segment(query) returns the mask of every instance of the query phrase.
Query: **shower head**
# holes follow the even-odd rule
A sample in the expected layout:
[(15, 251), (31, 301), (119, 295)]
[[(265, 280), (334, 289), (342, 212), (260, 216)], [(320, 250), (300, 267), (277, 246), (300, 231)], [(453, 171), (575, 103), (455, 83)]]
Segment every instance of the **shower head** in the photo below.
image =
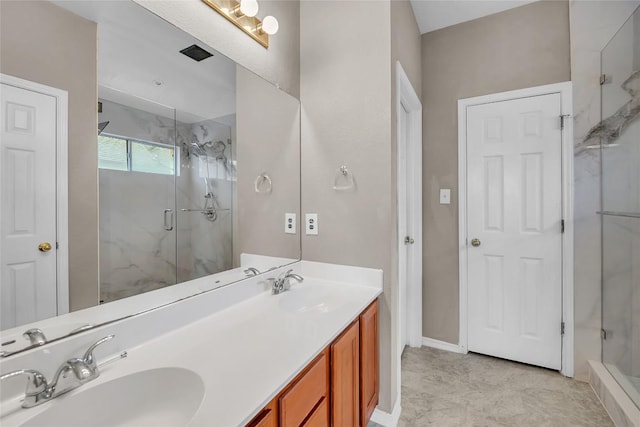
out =
[(191, 144), (191, 150), (189, 151), (193, 152), (191, 153), (197, 156), (202, 156), (206, 155), (206, 151), (205, 151), (203, 146), (197, 143), (193, 142)]
[(106, 127), (110, 122), (111, 121), (106, 121), (98, 124), (98, 135), (100, 135)]

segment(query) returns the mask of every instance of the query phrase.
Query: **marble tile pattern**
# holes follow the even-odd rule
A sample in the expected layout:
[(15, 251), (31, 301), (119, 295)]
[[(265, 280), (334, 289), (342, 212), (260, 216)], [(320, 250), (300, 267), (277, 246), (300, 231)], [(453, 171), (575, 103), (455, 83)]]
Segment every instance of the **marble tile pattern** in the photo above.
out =
[[(120, 136), (172, 145), (176, 142), (180, 168), (177, 176), (145, 173), (100, 170), (100, 298), (104, 303), (226, 270), (232, 268), (232, 211), (220, 211), (214, 220), (199, 212), (184, 212), (180, 209), (202, 209), (205, 205), (205, 195), (211, 192), (210, 206), (229, 209), (233, 206), (234, 164), (231, 155), (231, 132), (229, 126), (211, 120), (192, 124), (176, 122), (168, 117), (155, 114), (103, 100), (103, 112), (100, 118), (110, 122), (105, 132)], [(174, 209), (174, 230), (164, 230), (163, 213), (165, 209)], [(207, 155), (193, 156), (192, 143), (203, 144)], [(208, 141), (223, 143), (205, 147)]]
[[(589, 372), (587, 361), (601, 359), (601, 342), (600, 338), (602, 293), (601, 288), (601, 240), (600, 219), (596, 212), (601, 209), (600, 188), (600, 159), (599, 141), (594, 141), (594, 132), (601, 120), (601, 114), (612, 114), (629, 100), (628, 92), (625, 100), (610, 111), (601, 111), (601, 88), (599, 82), (601, 71), (601, 52), (632, 13), (640, 2), (570, 1), (571, 35), (571, 61), (573, 90), (574, 162), (574, 266), (575, 378), (587, 381)], [(613, 85), (618, 87), (631, 75), (630, 70), (623, 76), (615, 77)]]
[[(180, 174), (177, 178), (178, 226), (178, 282), (186, 281), (232, 268), (233, 246), (233, 220), (232, 211), (234, 195), (235, 168), (231, 150), (232, 145), (230, 126), (211, 120), (182, 126), (178, 133), (181, 159)], [(203, 209), (206, 203), (220, 209), (215, 218), (198, 212), (185, 212), (180, 209)], [(213, 196), (209, 200), (204, 197), (209, 193)], [(197, 144), (201, 149), (194, 148), (192, 144)], [(181, 139), (180, 135), (188, 135)]]
[(406, 348), (402, 357), (402, 390), (401, 401), (402, 411), (398, 427), (445, 426), (478, 426), (561, 427), (565, 426), (596, 427), (608, 427), (614, 425), (589, 384), (567, 378), (554, 371), (472, 353), (464, 355), (423, 347), (418, 349)]

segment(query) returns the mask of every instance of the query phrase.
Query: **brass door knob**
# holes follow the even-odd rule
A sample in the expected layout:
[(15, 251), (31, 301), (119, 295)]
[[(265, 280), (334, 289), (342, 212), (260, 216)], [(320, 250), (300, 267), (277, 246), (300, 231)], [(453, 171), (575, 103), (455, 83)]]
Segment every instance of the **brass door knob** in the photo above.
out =
[(404, 242), (406, 244), (413, 244), (415, 243), (414, 239), (409, 237), (410, 236), (406, 236)]
[(479, 247), (481, 245), (481, 241), (479, 239), (475, 238), (471, 240), (471, 242), (472, 246), (477, 247)]
[(51, 244), (47, 242), (43, 242), (38, 245), (38, 250), (42, 252), (47, 252), (51, 250), (52, 249), (52, 245)]

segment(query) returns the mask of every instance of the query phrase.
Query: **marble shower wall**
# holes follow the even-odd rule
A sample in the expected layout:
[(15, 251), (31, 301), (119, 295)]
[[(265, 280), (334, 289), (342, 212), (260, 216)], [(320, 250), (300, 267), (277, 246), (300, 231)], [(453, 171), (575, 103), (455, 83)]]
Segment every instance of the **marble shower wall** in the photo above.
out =
[(572, 0), (570, 4), (571, 26), (571, 62), (573, 87), (575, 156), (574, 163), (575, 203), (574, 207), (575, 257), (574, 273), (575, 371), (576, 378), (584, 380), (588, 378), (588, 360), (601, 360), (601, 342), (600, 338), (602, 293), (601, 288), (601, 239), (600, 218), (596, 213), (600, 208), (600, 152), (598, 146), (599, 141), (585, 141), (587, 135), (601, 120), (601, 100), (599, 79), (601, 72), (600, 52), (634, 11), (640, 1), (602, 1)]
[[(172, 145), (176, 142), (179, 167), (177, 176), (100, 169), (100, 274), (101, 300), (107, 302), (232, 268), (232, 211), (220, 211), (213, 222), (200, 212), (184, 212), (180, 209), (203, 209), (207, 192), (214, 194), (209, 200), (217, 208), (232, 208), (235, 178), (231, 146), (231, 130), (235, 122), (235, 116), (223, 117), (220, 124), (212, 120), (191, 124), (174, 122), (172, 110), (160, 111), (161, 115), (103, 100), (103, 110), (98, 121), (111, 121), (104, 132), (112, 135)], [(164, 209), (174, 209), (174, 229), (168, 232), (164, 227)], [(206, 155), (194, 155), (195, 148), (191, 143), (204, 144)], [(214, 144), (220, 140), (224, 146)]]
[[(602, 87), (602, 109), (603, 121), (593, 129), (603, 142), (602, 161), (602, 198), (603, 210), (636, 213), (640, 211), (640, 12), (636, 12), (617, 33), (602, 52), (602, 71), (607, 77), (607, 81)], [(603, 216), (603, 295), (602, 314), (603, 328), (607, 333), (607, 338), (603, 343), (603, 362), (616, 365), (625, 375), (640, 376), (640, 264), (640, 219), (634, 218)]]
[[(231, 269), (233, 256), (233, 209), (236, 177), (231, 130), (235, 125), (235, 115), (218, 120), (209, 120), (188, 125), (181, 124), (177, 133), (184, 138), (179, 138), (181, 145), (180, 174), (177, 178), (178, 260), (178, 281), (180, 282)], [(195, 211), (205, 208), (205, 203), (220, 209), (215, 220), (204, 213)], [(208, 193), (212, 193), (213, 198), (204, 198)], [(187, 208), (192, 211), (182, 211)]]

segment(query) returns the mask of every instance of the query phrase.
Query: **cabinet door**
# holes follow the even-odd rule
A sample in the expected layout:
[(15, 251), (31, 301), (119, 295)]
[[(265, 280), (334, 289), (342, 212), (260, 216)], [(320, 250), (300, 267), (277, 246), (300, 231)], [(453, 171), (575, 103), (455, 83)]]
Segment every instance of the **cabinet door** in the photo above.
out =
[(359, 373), (360, 369), (359, 362), (359, 322), (355, 321), (331, 346), (331, 418), (333, 427), (353, 427), (359, 425), (360, 412), (359, 407)]
[(360, 412), (361, 426), (366, 427), (373, 412), (378, 403), (379, 393), (379, 358), (378, 354), (379, 350), (378, 339), (378, 301), (376, 300), (361, 314), (360, 319)]

